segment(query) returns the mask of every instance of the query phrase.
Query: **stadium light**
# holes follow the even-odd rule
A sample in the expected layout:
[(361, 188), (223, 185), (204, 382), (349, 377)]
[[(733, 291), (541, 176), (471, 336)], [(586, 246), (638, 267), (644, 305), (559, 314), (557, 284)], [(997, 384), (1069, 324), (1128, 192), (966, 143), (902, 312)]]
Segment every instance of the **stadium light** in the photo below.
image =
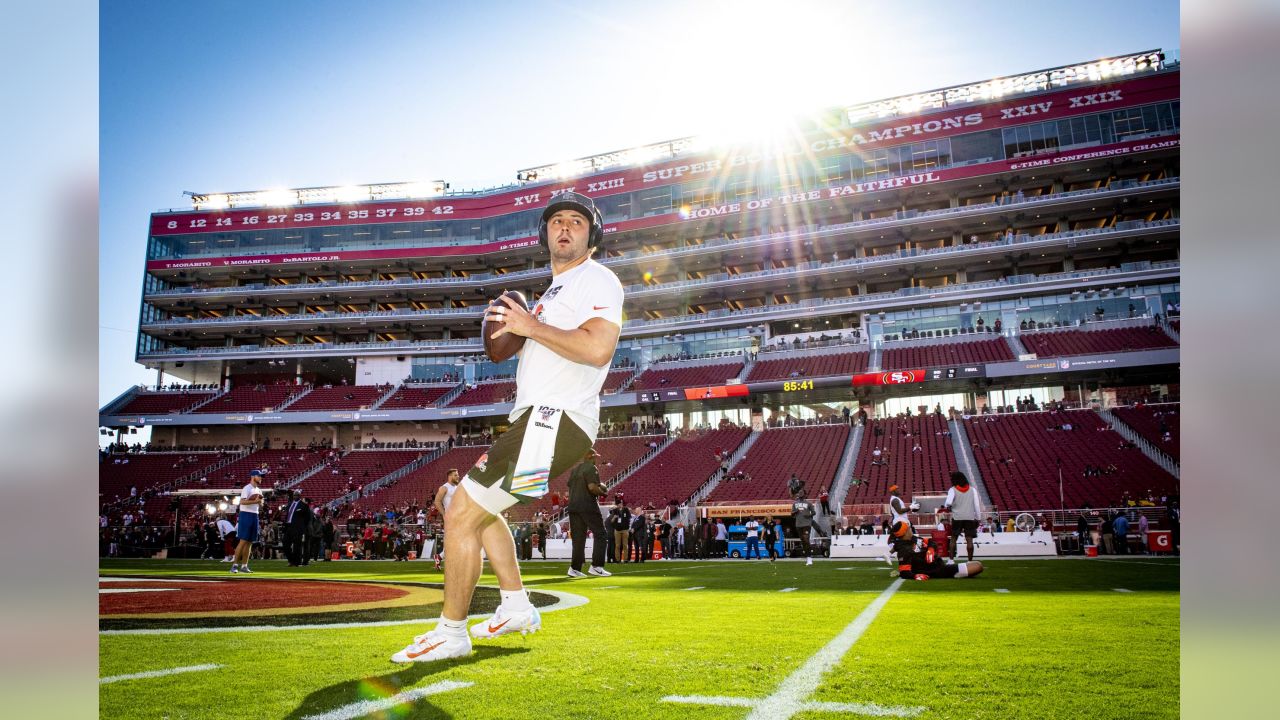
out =
[(297, 192), (285, 189), (274, 189), (259, 193), (261, 204), (272, 207), (278, 207), (289, 206), (297, 203), (299, 199)]
[(333, 194), (336, 201), (343, 203), (349, 203), (364, 200), (369, 198), (369, 191), (367, 186), (344, 186), (335, 189)]
[(206, 503), (205, 508), (208, 515), (213, 515), (216, 511), (215, 507), (211, 503)]

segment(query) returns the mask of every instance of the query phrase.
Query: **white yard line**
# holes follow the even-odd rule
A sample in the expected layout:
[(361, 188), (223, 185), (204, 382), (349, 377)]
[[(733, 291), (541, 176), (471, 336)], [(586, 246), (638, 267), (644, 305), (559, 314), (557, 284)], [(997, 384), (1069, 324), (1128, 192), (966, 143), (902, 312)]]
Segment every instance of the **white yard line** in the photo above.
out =
[(1131, 593), (1134, 591), (1124, 588), (1113, 588), (1114, 591), (1120, 593)]
[(908, 717), (916, 715), (923, 711), (923, 707), (884, 706), (859, 703), (837, 703), (806, 701), (816, 690), (823, 676), (837, 664), (860, 638), (904, 581), (898, 578), (849, 623), (843, 630), (783, 681), (772, 695), (762, 699), (719, 696), (665, 696), (663, 701), (690, 704), (703, 704), (753, 708), (746, 720), (784, 720), (801, 711), (855, 712), (866, 715)]
[(788, 587), (780, 590), (779, 592), (792, 592), (797, 590), (799, 588), (793, 587)]
[(181, 591), (181, 588), (99, 588), (99, 594), (113, 594), (134, 593), (157, 592)]
[(999, 593), (1010, 593), (1010, 590), (1006, 588), (996, 588), (995, 587), (994, 592)]
[(391, 710), (397, 706), (413, 702), (424, 697), (473, 686), (472, 682), (442, 681), (424, 687), (402, 692), (392, 697), (381, 700), (366, 700), (343, 706), (319, 715), (308, 716), (303, 720), (350, 720), (378, 712)]
[(705, 589), (705, 586), (692, 586), (694, 587), (685, 588), (686, 591), (695, 591), (703, 589)]
[(128, 680), (156, 678), (185, 673), (213, 670), (223, 667), (217, 664), (202, 664), (204, 665), (189, 666), (137, 673), (112, 676), (100, 678), (100, 685), (103, 685)]

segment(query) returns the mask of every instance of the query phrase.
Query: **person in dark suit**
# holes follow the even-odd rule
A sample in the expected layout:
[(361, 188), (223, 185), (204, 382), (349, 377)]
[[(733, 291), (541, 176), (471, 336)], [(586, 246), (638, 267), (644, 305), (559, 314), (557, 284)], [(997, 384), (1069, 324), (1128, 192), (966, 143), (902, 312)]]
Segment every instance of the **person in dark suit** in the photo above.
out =
[(648, 526), (643, 510), (637, 510), (636, 514), (631, 523), (630, 529), (631, 531), (628, 552), (629, 557), (634, 551), (634, 561), (643, 563), (645, 560), (645, 549), (647, 541), (648, 531)]
[(304, 555), (308, 528), (312, 514), (310, 508), (302, 498), (299, 492), (294, 491), (289, 504), (285, 507), (285, 552), (289, 566), (298, 566), (304, 563)]

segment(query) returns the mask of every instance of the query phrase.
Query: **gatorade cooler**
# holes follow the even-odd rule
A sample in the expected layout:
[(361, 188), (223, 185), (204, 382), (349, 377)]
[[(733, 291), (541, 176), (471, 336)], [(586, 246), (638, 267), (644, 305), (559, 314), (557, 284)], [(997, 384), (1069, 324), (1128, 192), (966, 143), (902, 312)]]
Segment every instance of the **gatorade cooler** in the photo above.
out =
[(340, 555), (338, 551), (333, 551), (331, 554), (331, 560), (336, 561), (340, 559)]
[(1097, 546), (1093, 545), (1089, 545), (1084, 548), (1086, 557), (1098, 557), (1098, 550)]
[(936, 548), (938, 556), (945, 558), (949, 557), (949, 533), (945, 530), (939, 530), (935, 528), (931, 532), (931, 537)]
[(1173, 551), (1172, 538), (1172, 532), (1165, 530), (1154, 530), (1148, 532), (1147, 542), (1149, 551), (1155, 553), (1168, 553)]

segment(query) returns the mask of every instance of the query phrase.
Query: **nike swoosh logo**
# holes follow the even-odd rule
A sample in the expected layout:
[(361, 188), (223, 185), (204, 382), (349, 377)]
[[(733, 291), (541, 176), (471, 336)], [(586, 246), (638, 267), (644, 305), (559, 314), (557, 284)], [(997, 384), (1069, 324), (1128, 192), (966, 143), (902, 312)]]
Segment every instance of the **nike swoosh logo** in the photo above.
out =
[(509, 618), (496, 626), (489, 625), (488, 630), (489, 633), (495, 633), (507, 624), (510, 620)]
[(606, 309), (609, 307), (607, 306), (593, 306), (593, 310), (597, 311), (601, 310)]
[(412, 652), (406, 653), (408, 658), (416, 658), (427, 653), (443, 644), (446, 641), (441, 641), (426, 648), (416, 653)]

